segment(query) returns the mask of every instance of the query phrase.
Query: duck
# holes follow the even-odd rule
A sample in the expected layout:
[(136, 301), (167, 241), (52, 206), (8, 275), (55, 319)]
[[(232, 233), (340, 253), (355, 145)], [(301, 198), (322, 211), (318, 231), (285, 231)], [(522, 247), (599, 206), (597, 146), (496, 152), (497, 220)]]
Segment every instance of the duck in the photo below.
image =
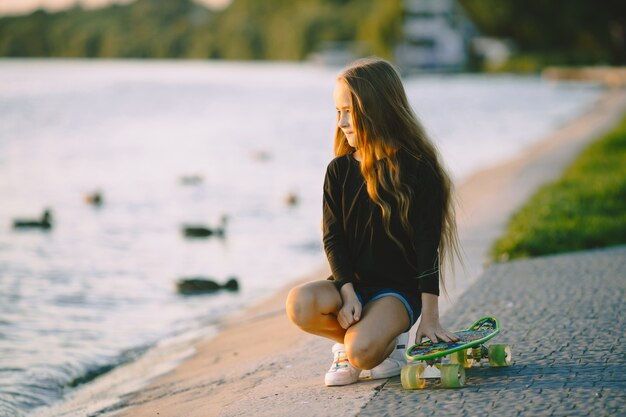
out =
[(269, 161), (272, 157), (271, 153), (268, 151), (259, 149), (261, 150), (259, 150), (254, 151), (251, 155), (252, 159), (258, 162), (265, 162)]
[(237, 291), (239, 290), (239, 283), (236, 277), (230, 277), (223, 285), (208, 277), (198, 276), (193, 277), (183, 277), (176, 282), (176, 286), (178, 293), (186, 295), (208, 293), (212, 293), (220, 290)]
[(99, 207), (104, 203), (104, 200), (102, 192), (98, 191), (85, 195), (85, 202), (94, 206)]
[(13, 227), (16, 229), (39, 228), (37, 229), (47, 230), (51, 229), (52, 225), (52, 214), (50, 209), (45, 209), (42, 215), (41, 219), (15, 219), (13, 222)]
[(297, 194), (292, 192), (290, 193), (288, 193), (285, 199), (285, 202), (287, 206), (293, 207), (299, 204), (299, 198)]
[(224, 238), (226, 224), (228, 219), (226, 215), (221, 217), (220, 226), (213, 228), (201, 225), (183, 225), (183, 236), (191, 238), (202, 238), (214, 236), (220, 237)]
[(204, 178), (200, 175), (195, 174), (197, 175), (187, 175), (180, 177), (180, 181), (182, 185), (198, 185), (202, 183)]

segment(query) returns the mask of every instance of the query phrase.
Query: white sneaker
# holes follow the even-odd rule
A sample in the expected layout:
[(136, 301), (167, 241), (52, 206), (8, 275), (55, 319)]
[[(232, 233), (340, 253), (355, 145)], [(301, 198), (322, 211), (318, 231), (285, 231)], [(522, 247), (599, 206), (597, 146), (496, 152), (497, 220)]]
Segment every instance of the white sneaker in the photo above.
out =
[(364, 375), (365, 378), (372, 379), (383, 379), (399, 375), (403, 366), (407, 364), (405, 355), (406, 345), (408, 342), (408, 332), (399, 335), (396, 339), (396, 347), (392, 352), (388, 358), (369, 371), (369, 375)]
[(334, 355), (334, 360), (329, 370), (325, 375), (325, 386), (340, 386), (352, 384), (358, 381), (361, 370), (352, 366), (349, 362), (346, 353), (344, 344), (337, 343), (331, 348)]

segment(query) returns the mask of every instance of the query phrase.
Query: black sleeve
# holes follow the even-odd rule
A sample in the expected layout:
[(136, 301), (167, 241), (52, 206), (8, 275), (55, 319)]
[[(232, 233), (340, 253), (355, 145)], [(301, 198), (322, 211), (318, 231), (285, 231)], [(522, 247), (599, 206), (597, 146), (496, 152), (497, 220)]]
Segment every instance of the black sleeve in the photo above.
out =
[(339, 289), (344, 285), (354, 280), (354, 270), (350, 260), (343, 221), (342, 206), (342, 189), (335, 167), (331, 163), (327, 170), (324, 182), (323, 199), (323, 239), (324, 247), (332, 272), (336, 287)]
[(411, 212), (411, 220), (414, 227), (414, 240), (417, 257), (418, 283), (419, 291), (439, 295), (439, 256), (438, 249), (441, 237), (441, 229), (443, 210), (443, 192), (441, 182), (432, 168), (421, 162), (415, 180), (414, 197)]

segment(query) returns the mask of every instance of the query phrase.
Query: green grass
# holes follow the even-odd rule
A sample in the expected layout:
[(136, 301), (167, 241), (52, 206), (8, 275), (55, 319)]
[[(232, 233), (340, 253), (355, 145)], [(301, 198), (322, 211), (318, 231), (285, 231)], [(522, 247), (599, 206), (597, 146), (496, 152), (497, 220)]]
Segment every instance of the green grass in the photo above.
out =
[(491, 253), (492, 259), (501, 260), (530, 257), (617, 245), (626, 243), (626, 116), (610, 133), (591, 144), (565, 172), (560, 179), (539, 189), (536, 193), (511, 219), (504, 236), (495, 243)]

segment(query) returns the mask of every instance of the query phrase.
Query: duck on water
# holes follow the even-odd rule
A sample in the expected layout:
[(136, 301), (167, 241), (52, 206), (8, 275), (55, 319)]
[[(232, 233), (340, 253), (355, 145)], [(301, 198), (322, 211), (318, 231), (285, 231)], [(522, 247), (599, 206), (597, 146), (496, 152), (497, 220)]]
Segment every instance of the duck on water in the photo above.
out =
[(202, 276), (196, 276), (192, 277), (183, 277), (176, 282), (176, 286), (177, 290), (180, 294), (187, 295), (201, 294), (208, 293), (212, 293), (220, 290), (237, 291), (239, 290), (239, 283), (236, 277), (231, 277), (223, 284), (218, 283), (215, 279)]
[(182, 230), (184, 236), (190, 238), (204, 238), (214, 236), (220, 237), (224, 237), (225, 233), (225, 229), (227, 221), (227, 216), (223, 215), (221, 218), (220, 225), (217, 227), (209, 227), (202, 225), (183, 225)]
[(43, 213), (41, 219), (14, 219), (13, 224), (14, 229), (37, 229), (48, 230), (52, 228), (52, 213), (50, 209), (46, 209)]

